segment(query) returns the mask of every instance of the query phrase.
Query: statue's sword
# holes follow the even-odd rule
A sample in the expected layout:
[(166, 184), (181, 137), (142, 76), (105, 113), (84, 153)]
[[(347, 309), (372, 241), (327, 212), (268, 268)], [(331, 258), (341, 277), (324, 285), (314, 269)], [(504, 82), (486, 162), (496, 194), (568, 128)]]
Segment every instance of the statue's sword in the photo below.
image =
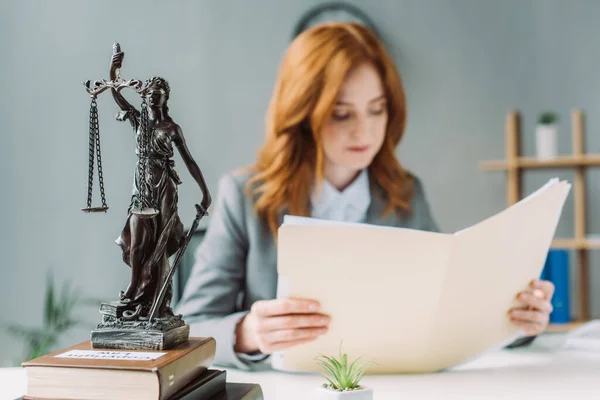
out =
[(196, 230), (200, 220), (202, 217), (208, 215), (207, 211), (202, 207), (197, 204), (195, 206), (197, 210), (196, 216), (181, 248), (179, 250), (174, 261), (173, 265), (170, 270), (168, 276), (165, 280), (162, 286), (157, 298), (152, 307), (149, 318), (150, 323), (154, 318), (159, 306), (162, 302), (166, 292), (167, 287), (176, 269), (180, 263), (183, 255), (190, 241), (192, 236)]

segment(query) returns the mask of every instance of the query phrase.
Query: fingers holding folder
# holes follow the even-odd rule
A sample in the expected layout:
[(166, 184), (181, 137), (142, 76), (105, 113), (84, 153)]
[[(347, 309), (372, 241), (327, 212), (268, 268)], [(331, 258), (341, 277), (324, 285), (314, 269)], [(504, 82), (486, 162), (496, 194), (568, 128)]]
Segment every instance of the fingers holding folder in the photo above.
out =
[(320, 306), (318, 302), (310, 299), (290, 298), (281, 298), (281, 299), (257, 301), (252, 307), (249, 314), (244, 318), (238, 326), (237, 333), (236, 351), (247, 353), (259, 352), (266, 354), (282, 350), (300, 344), (311, 342), (327, 332), (330, 320), (329, 316), (319, 313)]
[(535, 280), (530, 283), (530, 289), (520, 292), (517, 296), (517, 300), (525, 307), (517, 307), (509, 310), (509, 315), (512, 323), (522, 329), (526, 335), (531, 336), (541, 334), (546, 328), (549, 322), (549, 316), (553, 309), (551, 302), (552, 297), (554, 293), (554, 286), (551, 281)]

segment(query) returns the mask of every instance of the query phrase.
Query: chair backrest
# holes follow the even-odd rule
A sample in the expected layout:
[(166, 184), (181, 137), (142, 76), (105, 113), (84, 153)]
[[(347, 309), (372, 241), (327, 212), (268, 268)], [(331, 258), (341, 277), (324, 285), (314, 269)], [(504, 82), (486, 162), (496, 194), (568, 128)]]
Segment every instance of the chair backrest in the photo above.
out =
[(188, 279), (191, 274), (195, 261), (196, 252), (203, 238), (207, 228), (201, 228), (194, 232), (186, 249), (182, 257), (180, 264), (175, 272), (173, 280), (174, 288), (173, 298), (171, 302), (173, 306), (177, 304), (182, 297), (184, 289)]

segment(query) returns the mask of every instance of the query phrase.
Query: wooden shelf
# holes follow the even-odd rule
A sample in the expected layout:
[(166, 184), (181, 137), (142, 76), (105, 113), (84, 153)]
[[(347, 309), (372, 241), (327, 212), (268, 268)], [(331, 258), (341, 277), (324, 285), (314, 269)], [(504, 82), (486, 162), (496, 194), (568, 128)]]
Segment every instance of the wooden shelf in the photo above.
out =
[[(523, 175), (530, 169), (550, 169), (573, 168), (574, 177), (573, 182), (574, 233), (572, 238), (557, 238), (552, 243), (552, 248), (569, 249), (576, 251), (577, 255), (576, 260), (577, 284), (579, 292), (574, 300), (577, 304), (578, 309), (576, 314), (579, 321), (588, 321), (590, 316), (590, 302), (589, 251), (593, 249), (600, 249), (600, 237), (596, 235), (590, 235), (587, 231), (586, 182), (585, 175), (588, 167), (600, 167), (600, 153), (585, 154), (584, 131), (584, 119), (582, 111), (578, 109), (573, 109), (571, 115), (572, 154), (559, 156), (549, 159), (539, 159), (535, 157), (522, 157), (521, 152), (521, 116), (517, 110), (512, 110), (506, 115), (504, 130), (506, 160), (484, 161), (479, 164), (483, 171), (504, 171), (507, 179), (507, 205), (511, 206), (523, 198)], [(582, 322), (576, 322), (569, 324), (554, 324), (550, 327), (550, 331), (568, 331)]]
[(563, 333), (568, 332), (574, 329), (579, 327), (588, 321), (572, 321), (572, 322), (561, 324), (549, 324), (548, 329), (547, 327), (546, 332), (553, 333)]
[(501, 160), (497, 161), (488, 161), (481, 163), (481, 168), (485, 171), (502, 170), (506, 170), (512, 167), (525, 168), (556, 168), (590, 166), (600, 166), (600, 154), (586, 154), (588, 155), (574, 156), (558, 156), (552, 159), (545, 160), (541, 160), (534, 157), (519, 157), (512, 161)]
[(600, 249), (600, 239), (580, 239), (560, 238), (555, 240), (551, 243), (553, 248), (569, 249)]

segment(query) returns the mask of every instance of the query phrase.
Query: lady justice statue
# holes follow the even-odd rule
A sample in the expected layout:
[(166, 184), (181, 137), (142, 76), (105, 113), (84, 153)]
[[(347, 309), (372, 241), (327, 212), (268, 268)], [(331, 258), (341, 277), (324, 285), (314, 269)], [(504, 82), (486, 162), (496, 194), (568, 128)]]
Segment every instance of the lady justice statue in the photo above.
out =
[[(93, 86), (88, 80), (85, 85), (92, 98), (90, 117), (90, 171), (88, 193), (88, 203), (85, 212), (107, 211), (103, 187), (96, 96), (109, 88), (115, 101), (122, 111), (117, 114), (117, 120), (130, 122), (135, 135), (137, 162), (133, 182), (133, 191), (126, 221), (121, 233), (116, 242), (121, 248), (123, 261), (131, 268), (131, 278), (126, 290), (121, 292), (119, 300), (102, 304), (100, 310), (104, 319), (92, 332), (92, 345), (99, 348), (144, 349), (164, 349), (172, 347), (188, 339), (189, 327), (179, 315), (174, 315), (170, 305), (172, 294), (172, 276), (200, 219), (207, 214), (207, 210), (211, 203), (211, 197), (201, 171), (191, 155), (180, 127), (171, 118), (167, 104), (170, 94), (170, 87), (166, 80), (160, 77), (154, 77), (146, 81), (144, 85), (138, 80), (121, 80), (120, 75), (124, 54), (115, 42), (110, 67), (110, 80), (95, 81)], [(181, 182), (174, 168), (174, 147), (176, 147), (189, 172), (202, 191), (202, 205), (196, 205), (196, 217), (187, 235), (178, 214), (178, 186)], [(91, 207), (91, 198), (95, 152), (98, 160), (98, 170), (103, 207)], [(137, 110), (120, 92), (125, 88), (134, 88), (142, 99), (141, 109)], [(169, 260), (175, 254), (172, 267)]]

